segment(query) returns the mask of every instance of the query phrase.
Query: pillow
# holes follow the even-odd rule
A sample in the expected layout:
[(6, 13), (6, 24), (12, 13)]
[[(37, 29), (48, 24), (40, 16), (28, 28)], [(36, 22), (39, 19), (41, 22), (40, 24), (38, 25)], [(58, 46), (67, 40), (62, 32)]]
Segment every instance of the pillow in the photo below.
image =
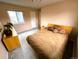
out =
[(69, 34), (71, 32), (72, 28), (71, 26), (65, 26), (53, 24), (48, 24), (48, 29), (50, 27), (54, 28), (51, 30), (54, 32), (56, 32), (64, 34)]
[(50, 31), (53, 31), (53, 27), (47, 27), (46, 29)]

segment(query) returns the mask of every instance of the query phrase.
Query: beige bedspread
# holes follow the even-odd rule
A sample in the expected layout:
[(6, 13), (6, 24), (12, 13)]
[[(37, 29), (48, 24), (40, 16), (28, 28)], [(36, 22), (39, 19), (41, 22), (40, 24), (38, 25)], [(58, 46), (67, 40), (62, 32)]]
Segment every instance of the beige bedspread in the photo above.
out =
[[(40, 31), (34, 34), (29, 36), (29, 39), (27, 39), (29, 43), (36, 52), (36, 53), (40, 55), (44, 55), (48, 57), (48, 59), (61, 59), (62, 58), (62, 54), (64, 50), (65, 44), (66, 44), (68, 35), (66, 34), (53, 33), (53, 32), (46, 30), (42, 30), (44, 31)], [(43, 57), (43, 59), (44, 59), (44, 58)]]

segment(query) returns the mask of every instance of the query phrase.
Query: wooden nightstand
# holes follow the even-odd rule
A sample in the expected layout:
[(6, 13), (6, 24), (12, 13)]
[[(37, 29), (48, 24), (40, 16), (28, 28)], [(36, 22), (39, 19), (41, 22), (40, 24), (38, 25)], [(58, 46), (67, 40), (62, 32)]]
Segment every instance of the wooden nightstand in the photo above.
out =
[(12, 36), (10, 37), (4, 37), (3, 40), (4, 43), (9, 52), (15, 49), (20, 46), (20, 44), (18, 36)]

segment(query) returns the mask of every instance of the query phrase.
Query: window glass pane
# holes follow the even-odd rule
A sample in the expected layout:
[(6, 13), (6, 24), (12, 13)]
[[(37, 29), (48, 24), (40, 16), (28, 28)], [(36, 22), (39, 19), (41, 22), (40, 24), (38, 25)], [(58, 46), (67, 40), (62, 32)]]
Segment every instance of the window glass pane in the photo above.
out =
[(24, 20), (22, 12), (16, 12), (18, 23), (20, 24), (24, 23)]
[(9, 16), (10, 18), (10, 22), (14, 24), (18, 24), (17, 17), (16, 16), (16, 12), (14, 11), (8, 11)]
[(23, 24), (24, 22), (24, 20), (22, 12), (12, 11), (8, 11), (9, 16), (10, 18), (10, 22), (14, 24)]

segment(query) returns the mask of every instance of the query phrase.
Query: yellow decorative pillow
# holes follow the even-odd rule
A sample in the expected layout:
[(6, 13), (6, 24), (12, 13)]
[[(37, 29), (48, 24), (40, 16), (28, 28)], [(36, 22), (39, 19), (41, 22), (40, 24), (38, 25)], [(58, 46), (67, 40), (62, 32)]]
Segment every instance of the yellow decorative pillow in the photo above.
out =
[(48, 27), (60, 27), (64, 33), (66, 31), (68, 33), (70, 33), (72, 29), (72, 27), (70, 26), (66, 26), (53, 24), (48, 24)]

